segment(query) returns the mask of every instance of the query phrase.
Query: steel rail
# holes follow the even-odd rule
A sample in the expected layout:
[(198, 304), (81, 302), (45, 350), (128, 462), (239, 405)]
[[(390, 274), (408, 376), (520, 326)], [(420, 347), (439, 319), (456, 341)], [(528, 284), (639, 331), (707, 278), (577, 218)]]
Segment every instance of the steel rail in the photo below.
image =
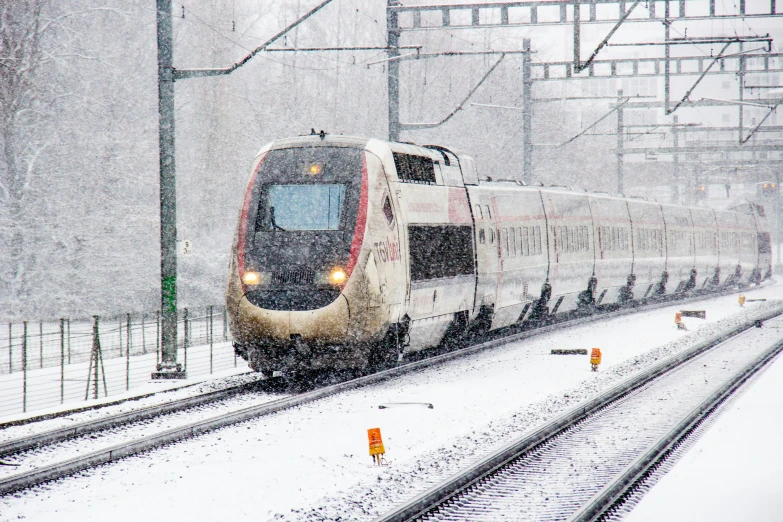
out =
[(620, 506), (631, 493), (686, 439), (726, 400), (759, 371), (783, 351), (783, 341), (779, 341), (748, 364), (693, 410), (676, 426), (657, 442), (645, 453), (632, 463), (588, 502), (571, 518), (571, 522), (590, 522), (600, 520), (612, 510)]
[[(49, 445), (126, 424), (147, 420), (155, 417), (201, 406), (222, 400), (241, 393), (257, 384), (260, 381), (254, 381), (191, 397), (170, 401), (162, 404), (154, 405), (123, 413), (116, 414), (66, 427), (29, 435), (23, 438), (0, 443), (0, 459), (45, 445)], [(83, 411), (79, 409), (76, 413)]]
[(570, 410), (470, 466), (378, 518), (373, 522), (406, 522), (418, 519), (450, 499), (497, 472), (507, 465), (577, 424), (588, 417), (639, 388), (687, 362), (697, 356), (755, 326), (758, 321), (764, 321), (783, 314), (783, 309), (778, 308), (747, 320), (732, 329), (715, 335), (687, 350), (670, 357), (634, 376), (581, 403)]
[[(64, 461), (0, 479), (0, 496), (9, 493), (70, 475), (82, 470), (118, 460), (145, 451), (221, 428), (309, 403), (329, 396), (374, 384), (512, 342), (551, 332), (561, 328), (577, 326), (700, 299), (723, 296), (737, 292), (733, 289), (723, 292), (691, 295), (685, 298), (659, 300), (632, 307), (580, 317), (497, 338), (440, 355), (411, 362), (386, 370), (305, 393), (252, 406), (99, 450)], [(0, 445), (0, 458), (41, 446), (54, 444), (120, 425), (131, 423), (217, 401), (236, 391), (232, 388), (134, 411), (110, 416), (71, 427), (49, 431)], [(742, 290), (748, 292), (761, 287)]]

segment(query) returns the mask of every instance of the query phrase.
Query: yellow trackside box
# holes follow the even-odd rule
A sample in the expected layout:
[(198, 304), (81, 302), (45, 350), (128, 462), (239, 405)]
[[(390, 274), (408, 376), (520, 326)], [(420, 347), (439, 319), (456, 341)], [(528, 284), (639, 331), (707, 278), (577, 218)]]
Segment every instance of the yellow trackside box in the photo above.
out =
[(385, 454), (385, 449), (382, 441), (380, 428), (371, 428), (373, 429), (368, 429), (369, 453), (372, 456)]
[(593, 348), (591, 352), (590, 364), (594, 365), (599, 365), (601, 362), (602, 354), (600, 348)]

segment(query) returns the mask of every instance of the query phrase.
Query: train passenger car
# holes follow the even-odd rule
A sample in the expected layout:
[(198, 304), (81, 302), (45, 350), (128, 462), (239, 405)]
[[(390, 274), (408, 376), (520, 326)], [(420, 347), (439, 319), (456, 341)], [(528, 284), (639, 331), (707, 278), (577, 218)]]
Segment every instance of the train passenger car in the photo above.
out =
[(516, 181), (479, 179), (472, 157), (440, 146), (422, 146), (343, 136), (314, 135), (275, 141), (262, 149), (253, 164), (235, 236), (226, 293), (229, 321), (237, 352), (256, 370), (269, 373), (325, 368), (364, 368), (392, 361), (409, 352), (436, 346), (448, 338), (497, 329), (572, 311), (666, 295), (752, 284), (771, 276), (770, 244), (763, 208), (749, 203), (729, 212), (683, 207), (605, 194), (592, 194), (554, 187), (526, 186)]

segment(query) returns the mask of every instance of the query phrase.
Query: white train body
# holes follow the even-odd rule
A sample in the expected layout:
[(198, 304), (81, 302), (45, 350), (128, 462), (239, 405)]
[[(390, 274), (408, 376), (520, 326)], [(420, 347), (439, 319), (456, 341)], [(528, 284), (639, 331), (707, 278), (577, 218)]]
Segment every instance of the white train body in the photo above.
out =
[(525, 186), (509, 181), (479, 181), (472, 157), (445, 149), (338, 136), (309, 136), (276, 141), (263, 148), (254, 163), (235, 240), (227, 289), (227, 303), (232, 333), (238, 348), (256, 370), (268, 372), (308, 368), (361, 368), (373, 359), (437, 346), (447, 336), (458, 336), (470, 330), (491, 330), (584, 307), (620, 303), (663, 295), (758, 283), (771, 276), (769, 236), (762, 208), (749, 203), (734, 212), (654, 203), (644, 200), (556, 188)]

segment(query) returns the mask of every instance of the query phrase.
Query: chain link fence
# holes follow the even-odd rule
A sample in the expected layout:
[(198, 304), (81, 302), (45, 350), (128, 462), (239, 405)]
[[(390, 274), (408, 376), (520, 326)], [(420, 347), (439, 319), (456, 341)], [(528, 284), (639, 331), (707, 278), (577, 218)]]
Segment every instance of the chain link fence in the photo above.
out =
[[(148, 382), (161, 356), (161, 329), (159, 312), (80, 318), (63, 318), (58, 321), (26, 321), (0, 325), (0, 417), (54, 407), (69, 402), (102, 398), (123, 393)], [(178, 357), (189, 377), (201, 377), (217, 372), (244, 366), (244, 361), (238, 361), (230, 341), (225, 308), (221, 306), (182, 309), (178, 315)]]

